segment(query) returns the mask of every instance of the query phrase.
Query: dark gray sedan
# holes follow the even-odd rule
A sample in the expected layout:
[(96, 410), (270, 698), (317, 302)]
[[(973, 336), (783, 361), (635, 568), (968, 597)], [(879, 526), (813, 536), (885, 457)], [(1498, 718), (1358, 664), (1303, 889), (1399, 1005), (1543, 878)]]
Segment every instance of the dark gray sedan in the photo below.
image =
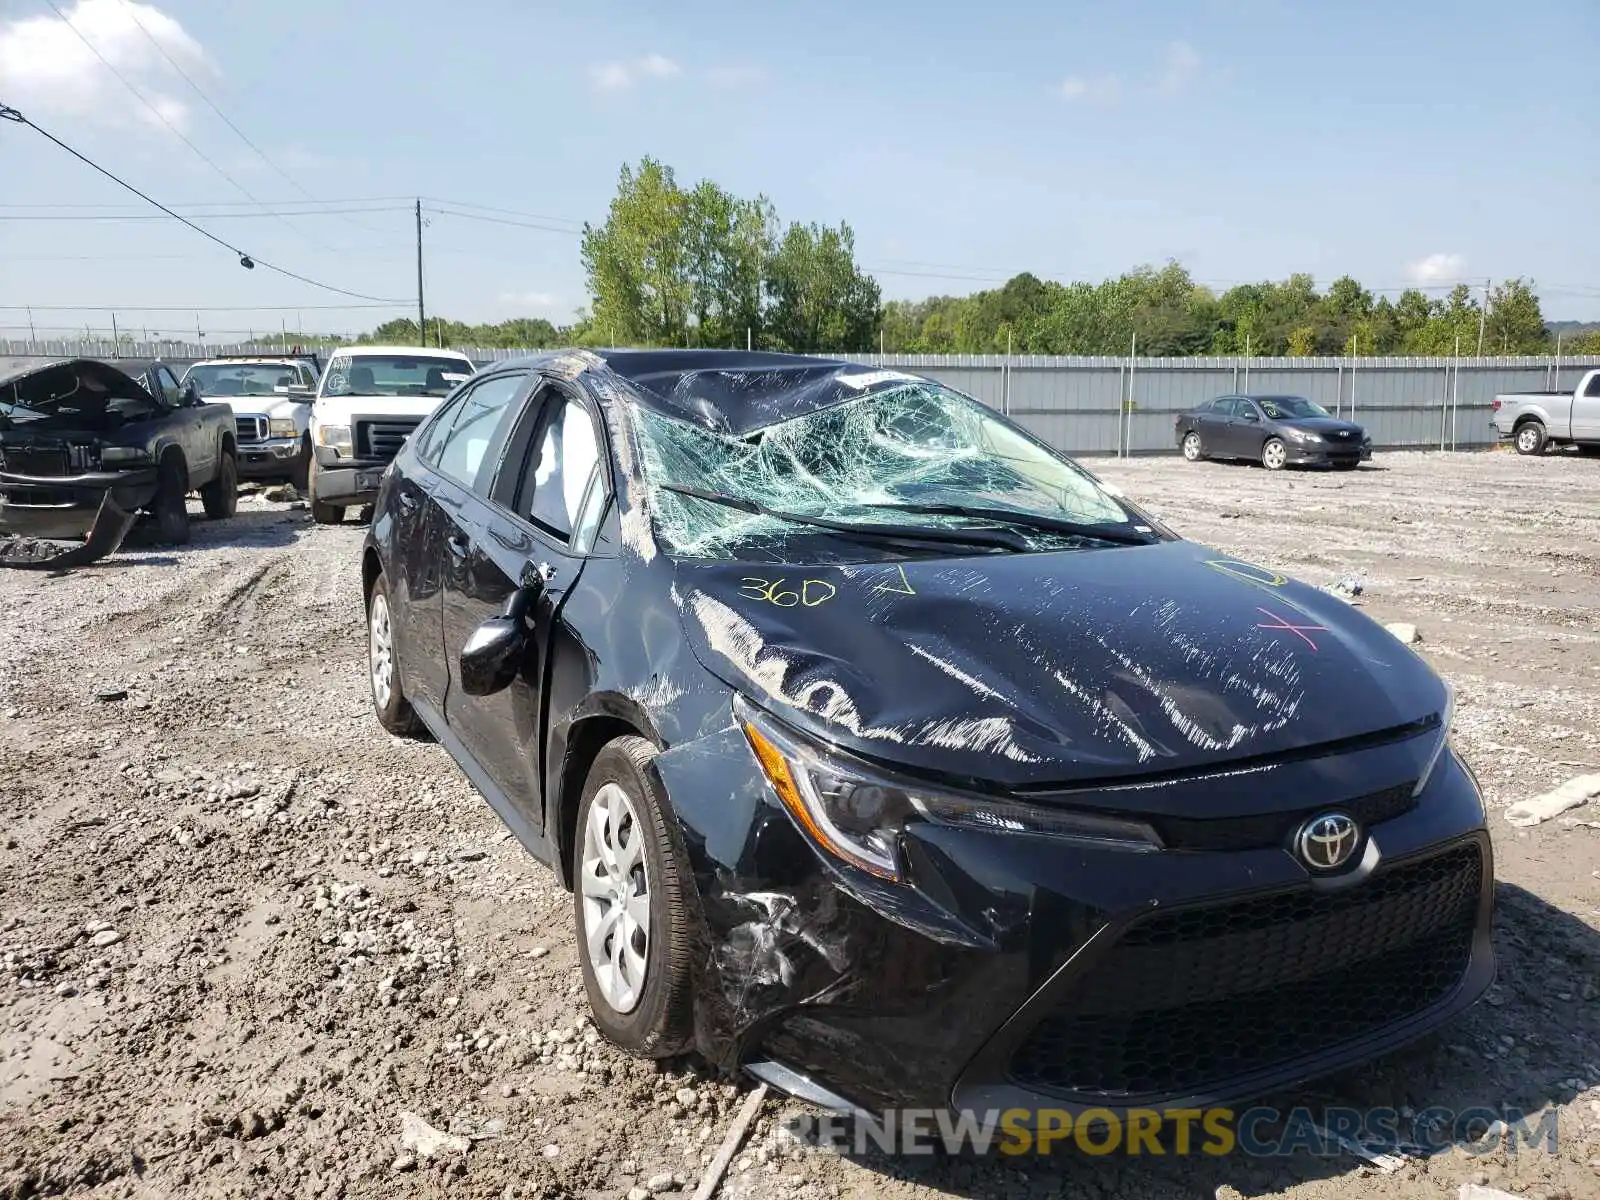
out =
[(1308, 398), (1288, 395), (1222, 395), (1175, 418), (1175, 439), (1187, 461), (1217, 458), (1257, 461), (1271, 471), (1290, 465), (1327, 465), (1339, 469), (1354, 469), (1372, 456), (1371, 439), (1361, 425), (1337, 419)]

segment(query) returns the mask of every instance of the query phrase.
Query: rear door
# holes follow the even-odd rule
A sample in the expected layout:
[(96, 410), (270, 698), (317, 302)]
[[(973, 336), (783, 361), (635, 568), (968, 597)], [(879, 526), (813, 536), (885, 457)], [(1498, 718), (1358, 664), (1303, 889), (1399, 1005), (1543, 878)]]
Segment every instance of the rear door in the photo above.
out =
[[(534, 833), (542, 833), (543, 721), (544, 687), (554, 642), (559, 638), (561, 606), (580, 575), (608, 495), (609, 480), (599, 414), (592, 401), (566, 383), (546, 380), (507, 438), (504, 464), (492, 487), (461, 496), (454, 543), (449, 548), (453, 568), (445, 593), (444, 633), (451, 677), (446, 713), (450, 727)], [(477, 626), (501, 611), (512, 592), (535, 573), (543, 581), (530, 615), (532, 648), (519, 678), (503, 691), (487, 697), (470, 696), (459, 688), (459, 654)]]
[(1600, 371), (1590, 372), (1586, 380), (1581, 380), (1573, 398), (1571, 422), (1573, 438), (1582, 441), (1600, 441)]

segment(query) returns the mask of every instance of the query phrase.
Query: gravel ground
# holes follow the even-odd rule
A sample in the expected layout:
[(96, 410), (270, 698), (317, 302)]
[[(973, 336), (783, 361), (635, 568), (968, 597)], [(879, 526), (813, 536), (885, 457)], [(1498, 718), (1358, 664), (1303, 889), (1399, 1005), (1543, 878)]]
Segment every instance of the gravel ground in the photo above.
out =
[[(196, 524), (193, 544), (174, 551), (131, 546), (107, 563), (59, 578), (0, 571), (0, 1196), (624, 1196), (692, 1190), (738, 1108), (746, 1083), (713, 1078), (692, 1060), (659, 1068), (612, 1052), (585, 1021), (568, 894), (524, 855), (438, 747), (386, 737), (368, 712), (355, 527), (315, 528), (302, 513), (250, 496), (231, 521)], [(1559, 1153), (1442, 1154), (1384, 1175), (1351, 1158), (1061, 1158), (1044, 1165), (843, 1157), (798, 1147), (780, 1127), (803, 1106), (771, 1098), (720, 1194), (731, 1197), (1290, 1196), (1302, 1200), (1451, 1194), (1468, 1180), (1550, 1198), (1600, 1195), (1600, 802), (1520, 831), (1499, 810), (1600, 764), (1600, 462), (1495, 455), (1386, 455), (1354, 475), (1313, 475), (1159, 459), (1091, 464), (1195, 539), (1323, 586), (1354, 575), (1375, 618), (1416, 623), (1423, 653), (1458, 687), (1457, 742), (1483, 777), (1498, 851), (1500, 980), (1484, 1004), (1416, 1048), (1276, 1104), (1559, 1108)], [(400, 1144), (407, 1112), (471, 1146), (426, 1158)]]

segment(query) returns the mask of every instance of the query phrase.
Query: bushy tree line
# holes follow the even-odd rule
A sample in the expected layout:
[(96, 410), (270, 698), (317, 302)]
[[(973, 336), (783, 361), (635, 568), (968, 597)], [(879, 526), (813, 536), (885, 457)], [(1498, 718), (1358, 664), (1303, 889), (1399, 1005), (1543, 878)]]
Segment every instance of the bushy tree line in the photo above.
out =
[[(478, 326), (432, 317), (422, 339), (412, 318), (391, 320), (359, 340), (375, 343), (534, 348), (562, 345), (743, 347), (847, 353), (873, 351), (936, 353), (1127, 354), (1136, 339), (1139, 355), (1374, 355), (1531, 354), (1553, 349), (1532, 281), (1511, 278), (1492, 289), (1485, 312), (1482, 293), (1461, 285), (1441, 296), (1410, 288), (1391, 300), (1345, 275), (1320, 292), (1310, 274), (1241, 285), (1219, 292), (1197, 283), (1182, 265), (1146, 266), (1098, 283), (1046, 281), (1026, 272), (995, 288), (967, 295), (881, 302), (880, 286), (857, 264), (851, 227), (781, 222), (767, 197), (736, 197), (708, 179), (680, 187), (671, 168), (649, 157), (621, 169), (617, 191), (602, 224), (585, 225), (580, 252), (592, 301), (574, 324), (558, 327), (535, 317)], [(1563, 339), (1564, 352), (1600, 354), (1600, 331)]]

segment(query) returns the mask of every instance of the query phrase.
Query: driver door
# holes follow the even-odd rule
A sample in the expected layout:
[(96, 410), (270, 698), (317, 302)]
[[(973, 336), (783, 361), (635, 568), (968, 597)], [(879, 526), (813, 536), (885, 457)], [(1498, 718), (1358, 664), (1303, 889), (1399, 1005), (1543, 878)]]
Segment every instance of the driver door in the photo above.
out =
[[(445, 717), (451, 729), (534, 834), (542, 834), (544, 757), (543, 699), (554, 653), (564, 657), (575, 649), (562, 638), (561, 607), (582, 573), (607, 495), (599, 412), (587, 399), (563, 383), (545, 382), (509, 438), (503, 467), (489, 495), (462, 495), (454, 511), (444, 598), (445, 649), (450, 671)], [(461, 688), (459, 657), (478, 625), (500, 613), (513, 592), (524, 585), (534, 589), (526, 623), (531, 627), (522, 671), (506, 689), (487, 696), (471, 696)]]

